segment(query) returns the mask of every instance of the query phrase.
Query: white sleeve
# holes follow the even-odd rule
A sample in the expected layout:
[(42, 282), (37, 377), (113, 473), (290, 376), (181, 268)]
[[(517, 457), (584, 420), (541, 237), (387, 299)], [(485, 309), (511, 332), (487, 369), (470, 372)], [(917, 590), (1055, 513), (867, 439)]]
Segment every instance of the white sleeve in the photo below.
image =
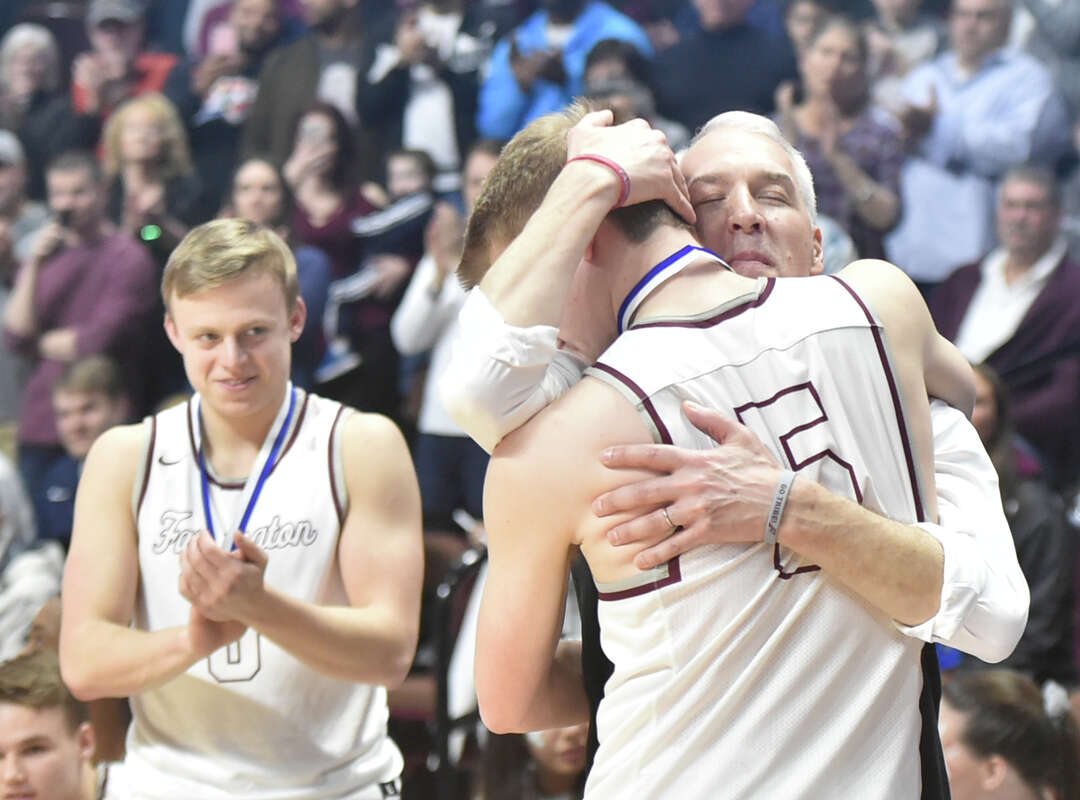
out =
[(446, 277), (437, 296), (432, 296), (429, 289), (437, 275), (437, 267), (431, 254), (425, 254), (418, 263), (403, 298), (391, 320), (390, 327), (391, 337), (398, 352), (404, 355), (416, 355), (432, 348), (453, 315), (463, 292), (453, 275)]
[(540, 325), (525, 328), (509, 325), (481, 291), (475, 287), (468, 295), (459, 315), (457, 334), (451, 345), (450, 361), (440, 380), (439, 390), (442, 401), (455, 422), (489, 453), (506, 434), (516, 429), (578, 382), (586, 365), (574, 355), (558, 347), (558, 331), (554, 326)]
[(1011, 532), (1002, 507), (997, 475), (974, 428), (963, 414), (937, 399), (930, 404), (934, 438), (935, 478), (940, 524), (920, 523), (920, 527), (940, 542), (944, 552), (944, 572), (940, 607), (936, 616), (914, 627), (898, 626), (902, 633), (929, 642), (939, 642), (994, 664), (1011, 654), (1025, 629), (1030, 599), (1027, 583), (1018, 563)]

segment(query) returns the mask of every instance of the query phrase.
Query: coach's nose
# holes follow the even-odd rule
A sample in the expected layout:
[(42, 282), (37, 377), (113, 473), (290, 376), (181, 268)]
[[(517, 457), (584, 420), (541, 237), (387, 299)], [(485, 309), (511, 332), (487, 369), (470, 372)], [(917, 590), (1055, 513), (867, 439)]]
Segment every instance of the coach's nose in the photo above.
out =
[(741, 186), (732, 189), (727, 198), (728, 212), (728, 222), (732, 231), (745, 233), (761, 231), (763, 225), (763, 219), (757, 202), (747, 186)]

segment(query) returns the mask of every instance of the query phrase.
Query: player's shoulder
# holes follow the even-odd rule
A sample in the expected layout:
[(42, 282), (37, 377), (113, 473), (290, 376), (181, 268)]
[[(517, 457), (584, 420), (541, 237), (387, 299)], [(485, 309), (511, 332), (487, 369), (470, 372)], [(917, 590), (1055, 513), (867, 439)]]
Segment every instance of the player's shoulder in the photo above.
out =
[(104, 473), (114, 479), (134, 479), (135, 475), (144, 459), (152, 437), (152, 423), (148, 420), (139, 423), (115, 426), (102, 433), (94, 442), (86, 458), (84, 469), (84, 475), (94, 475)]
[(836, 275), (854, 291), (880, 316), (900, 322), (912, 312), (921, 309), (925, 311), (925, 302), (918, 288), (907, 274), (893, 263), (877, 259), (860, 259), (843, 268)]
[(349, 465), (360, 466), (367, 468), (376, 467), (390, 459), (408, 455), (408, 447), (403, 434), (395, 422), (382, 414), (358, 411), (345, 406), (339, 434), (342, 455), (348, 472)]

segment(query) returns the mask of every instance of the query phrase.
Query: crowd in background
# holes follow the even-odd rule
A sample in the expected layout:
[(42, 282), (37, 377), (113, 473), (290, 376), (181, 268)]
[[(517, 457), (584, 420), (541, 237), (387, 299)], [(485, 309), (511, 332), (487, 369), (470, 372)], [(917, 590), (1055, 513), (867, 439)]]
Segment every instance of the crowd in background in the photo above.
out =
[[(771, 115), (812, 167), (828, 272), (858, 258), (886, 258), (903, 268), (923, 291), (938, 326), (978, 368), (977, 428), (1001, 475), (1001, 494), (1032, 595), (1028, 629), (1006, 666), (1027, 677), (966, 678), (945, 696), (952, 713), (971, 716), (1077, 687), (1076, 500), (1080, 468), (1080, 4), (1070, 0), (226, 0), (6, 0), (0, 10), (0, 511), (0, 661), (21, 651), (33, 616), (58, 591), (82, 460), (99, 432), (185, 396), (188, 381), (161, 325), (160, 275), (172, 247), (195, 225), (218, 216), (242, 216), (273, 228), (292, 246), (309, 317), (294, 351), (293, 381), (328, 397), (392, 417), (409, 435), (421, 487), (428, 552), (428, 590), (473, 542), (487, 455), (450, 419), (434, 388), (465, 294), (453, 277), (465, 219), (503, 143), (534, 118), (587, 95), (625, 118), (644, 117), (678, 150), (710, 116), (736, 108)], [(496, 742), (475, 790), (485, 797), (575, 796), (584, 764), (582, 730)], [(1005, 747), (959, 737), (975, 761)], [(980, 665), (961, 654), (942, 652), (943, 664), (962, 673)]]

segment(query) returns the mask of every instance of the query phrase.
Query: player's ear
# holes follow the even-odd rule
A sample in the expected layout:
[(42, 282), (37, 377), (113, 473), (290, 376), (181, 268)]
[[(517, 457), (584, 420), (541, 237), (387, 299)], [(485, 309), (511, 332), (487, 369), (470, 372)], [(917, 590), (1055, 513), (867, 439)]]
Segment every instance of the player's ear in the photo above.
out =
[(178, 352), (182, 352), (180, 345), (180, 336), (174, 320), (167, 308), (164, 317), (164, 326), (169, 340), (173, 346)]
[(824, 273), (824, 261), (823, 236), (820, 227), (814, 227), (812, 239), (812, 258), (809, 275), (818, 275)]
[(290, 341), (295, 343), (298, 339), (303, 331), (307, 316), (307, 312), (306, 305), (302, 297), (298, 296), (290, 313), (288, 322), (290, 337)]

